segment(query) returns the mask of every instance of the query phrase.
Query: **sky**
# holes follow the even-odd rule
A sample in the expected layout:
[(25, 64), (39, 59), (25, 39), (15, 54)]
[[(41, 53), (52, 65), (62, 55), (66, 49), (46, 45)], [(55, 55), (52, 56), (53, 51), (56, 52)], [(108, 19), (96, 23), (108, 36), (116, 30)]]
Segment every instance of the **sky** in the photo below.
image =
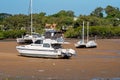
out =
[[(83, 15), (88, 15), (98, 7), (100, 7), (105, 8), (106, 6), (111, 5), (111, 6), (116, 7), (120, 9), (120, 0), (33, 0), (33, 4), (32, 2), (33, 7), (32, 12), (35, 13), (45, 12), (47, 15), (51, 15), (57, 13), (62, 10), (67, 10), (65, 11), (72, 10), (76, 16)], [(0, 0), (0, 13), (18, 14), (28, 14), (29, 12), (29, 8), (30, 0)]]

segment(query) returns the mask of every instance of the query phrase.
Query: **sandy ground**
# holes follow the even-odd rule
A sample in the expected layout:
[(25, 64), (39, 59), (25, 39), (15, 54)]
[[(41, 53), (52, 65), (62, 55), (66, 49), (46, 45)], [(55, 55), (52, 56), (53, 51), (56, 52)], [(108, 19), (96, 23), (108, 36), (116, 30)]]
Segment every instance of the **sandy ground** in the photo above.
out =
[(37, 58), (25, 57), (19, 56), (19, 54), (16, 50), (16, 45), (19, 45), (15, 42), (17, 41), (0, 41), (0, 80), (120, 80), (120, 39), (103, 39), (97, 40), (98, 47), (96, 48), (75, 48), (73, 44), (79, 40), (67, 39), (71, 44), (64, 45), (65, 48), (71, 48), (76, 50), (77, 54), (78, 55), (74, 56), (70, 59), (51, 59)]

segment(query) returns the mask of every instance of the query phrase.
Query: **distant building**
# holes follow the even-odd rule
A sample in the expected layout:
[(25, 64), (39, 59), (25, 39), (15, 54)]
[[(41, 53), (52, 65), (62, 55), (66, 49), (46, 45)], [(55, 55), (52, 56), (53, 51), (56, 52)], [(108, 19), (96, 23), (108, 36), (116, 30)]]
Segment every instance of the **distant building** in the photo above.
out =
[(55, 24), (50, 24), (46, 23), (45, 25), (45, 29), (55, 29), (57, 25), (58, 24), (53, 23)]

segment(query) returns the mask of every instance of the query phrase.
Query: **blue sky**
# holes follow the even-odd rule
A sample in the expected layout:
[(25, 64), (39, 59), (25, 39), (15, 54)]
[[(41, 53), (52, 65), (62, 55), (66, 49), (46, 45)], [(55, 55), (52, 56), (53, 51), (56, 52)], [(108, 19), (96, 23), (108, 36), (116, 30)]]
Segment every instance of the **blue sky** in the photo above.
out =
[[(102, 7), (104, 8), (108, 5), (115, 6), (113, 7), (118, 7), (120, 10), (120, 0), (33, 0), (33, 13), (37, 13), (44, 12), (48, 15), (54, 14), (60, 11), (61, 10), (70, 10), (74, 11), (75, 15), (79, 16), (80, 14), (85, 15), (87, 15), (91, 13), (94, 9), (98, 7)], [(29, 10), (29, 6), (30, 0), (1, 0), (0, 3), (1, 3), (0, 6), (0, 13), (4, 13), (17, 14), (28, 14)]]

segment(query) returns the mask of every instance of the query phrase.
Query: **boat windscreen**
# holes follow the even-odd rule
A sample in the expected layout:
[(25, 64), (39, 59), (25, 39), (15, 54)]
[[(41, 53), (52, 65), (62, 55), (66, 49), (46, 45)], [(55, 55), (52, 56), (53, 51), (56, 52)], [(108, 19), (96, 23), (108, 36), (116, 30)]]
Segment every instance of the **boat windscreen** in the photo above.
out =
[(35, 40), (35, 44), (43, 44), (43, 40), (37, 40), (36, 42)]
[(32, 34), (33, 38), (41, 37), (41, 35), (37, 34)]
[(51, 46), (55, 49), (57, 49), (62, 48), (61, 44), (52, 44)]

